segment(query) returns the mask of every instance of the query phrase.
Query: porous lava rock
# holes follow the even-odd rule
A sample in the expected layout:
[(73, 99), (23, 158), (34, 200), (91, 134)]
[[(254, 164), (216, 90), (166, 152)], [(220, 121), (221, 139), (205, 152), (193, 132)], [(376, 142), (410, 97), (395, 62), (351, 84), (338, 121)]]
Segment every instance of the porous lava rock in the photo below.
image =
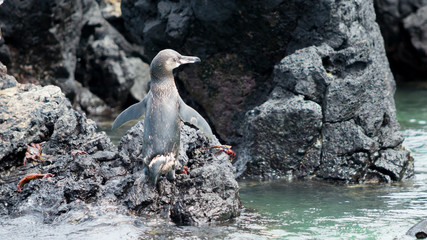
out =
[[(99, 215), (111, 208), (125, 215), (130, 210), (139, 216), (162, 217), (173, 220), (177, 225), (195, 225), (214, 224), (232, 219), (239, 214), (241, 206), (238, 191), (239, 187), (234, 177), (234, 168), (230, 162), (230, 157), (224, 153), (217, 154), (217, 149), (203, 149), (219, 142), (211, 142), (198, 131), (188, 126), (183, 126), (181, 139), (180, 165), (177, 171), (177, 178), (173, 181), (162, 178), (156, 186), (148, 181), (143, 171), (135, 171), (143, 131), (142, 122), (136, 125), (122, 140), (119, 151), (111, 142), (104, 132), (97, 132), (95, 122), (73, 109), (70, 102), (57, 86), (37, 86), (33, 84), (19, 84), (13, 77), (1, 72), (0, 109), (0, 215), (13, 216), (27, 214), (40, 215), (45, 223), (51, 223), (55, 221), (73, 221), (66, 218), (84, 214), (90, 209), (97, 209)], [(24, 157), (29, 144), (38, 144), (41, 149), (41, 159), (28, 159), (24, 166)], [(22, 192), (17, 191), (17, 183), (29, 174), (48, 174), (54, 175), (45, 179), (34, 179), (21, 186)], [(189, 174), (181, 172), (184, 165), (188, 166)]]

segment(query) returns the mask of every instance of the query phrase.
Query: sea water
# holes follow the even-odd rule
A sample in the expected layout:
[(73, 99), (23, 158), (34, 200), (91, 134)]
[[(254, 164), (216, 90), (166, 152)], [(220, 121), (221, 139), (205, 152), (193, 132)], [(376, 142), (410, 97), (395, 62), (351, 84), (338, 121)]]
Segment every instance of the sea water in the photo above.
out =
[[(43, 216), (37, 215), (11, 216), (0, 218), (0, 239), (112, 239), (281, 239), (413, 239), (404, 235), (408, 229), (420, 220), (427, 218), (427, 91), (413, 88), (399, 88), (395, 95), (398, 119), (405, 137), (404, 145), (412, 151), (415, 161), (415, 179), (409, 182), (389, 184), (347, 185), (308, 181), (278, 181), (261, 182), (239, 181), (241, 201), (245, 207), (240, 217), (233, 221), (215, 226), (195, 227), (177, 227), (172, 223), (162, 219), (147, 219), (128, 214), (121, 213), (112, 207), (99, 206), (83, 214), (70, 212), (57, 221), (47, 224), (43, 224)], [(111, 119), (99, 121), (100, 130), (110, 130)], [(123, 131), (111, 136), (116, 143), (124, 133)]]

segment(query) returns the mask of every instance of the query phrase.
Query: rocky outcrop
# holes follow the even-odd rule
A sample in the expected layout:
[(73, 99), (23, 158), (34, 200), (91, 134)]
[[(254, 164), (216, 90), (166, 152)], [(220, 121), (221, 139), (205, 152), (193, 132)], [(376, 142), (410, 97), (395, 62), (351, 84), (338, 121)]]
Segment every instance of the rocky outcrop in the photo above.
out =
[[(207, 138), (201, 132), (183, 124), (181, 135), (181, 144), (178, 169), (178, 174), (175, 181), (171, 182), (165, 179), (161, 180), (155, 188), (149, 183), (143, 171), (137, 171), (120, 184), (125, 186), (121, 192), (115, 193), (121, 196), (125, 196), (123, 201), (130, 209), (141, 214), (169, 214), (175, 223), (182, 225), (202, 225), (227, 220), (238, 215), (240, 207), (240, 199), (238, 193), (238, 185), (234, 177), (234, 169), (230, 161), (230, 157), (224, 153), (215, 154), (218, 150), (203, 149), (209, 147)], [(139, 156), (142, 149), (143, 122), (141, 121), (132, 128), (122, 139), (119, 146), (119, 153), (128, 169), (136, 169), (135, 165), (141, 157)], [(188, 167), (188, 174), (182, 172), (183, 166)], [(219, 141), (211, 143), (218, 145)]]
[(413, 176), (413, 162), (408, 151), (401, 147), (402, 139), (396, 119), (393, 97), (395, 86), (384, 50), (383, 40), (376, 22), (373, 4), (368, 1), (270, 1), (263, 2), (230, 0), (219, 3), (215, 1), (165, 1), (159, 2), (126, 0), (121, 3), (125, 27), (137, 42), (146, 47), (145, 55), (150, 58), (159, 50), (167, 46), (201, 57), (202, 63), (192, 69), (184, 69), (178, 75), (185, 88), (207, 114), (221, 138), (237, 146), (238, 159), (235, 165), (239, 175), (246, 171), (243, 176), (267, 178), (284, 177), (316, 177), (352, 182), (375, 181), (397, 181)]
[[(72, 109), (71, 105), (59, 88), (55, 86), (42, 87), (31, 84), (19, 84), (10, 76), (2, 74), (2, 78), (9, 78), (15, 84), (4, 87), (0, 91), (0, 125), (1, 131), (0, 136), (0, 171), (2, 172), (0, 182), (2, 186), (0, 191), (0, 215), (33, 213), (43, 214), (46, 222), (50, 222), (57, 216), (73, 207), (80, 209), (84, 208), (85, 202), (93, 202), (99, 196), (103, 178), (99, 173), (99, 163), (89, 156), (93, 154), (106, 154), (114, 151), (114, 147), (105, 133), (97, 133), (95, 122)], [(47, 180), (33, 180), (25, 185), (21, 193), (16, 192), (16, 185), (26, 174), (40, 174), (51, 173), (56, 176)], [(40, 144), (42, 152), (42, 161), (27, 160), (27, 165), (23, 165), (23, 161), (27, 148), (30, 143)], [(90, 155), (72, 157), (72, 152), (76, 150), (84, 151)]]
[[(140, 99), (145, 93), (147, 83), (149, 79), (145, 73), (149, 67), (140, 60), (142, 49), (131, 44), (108, 22), (103, 18), (97, 2), (93, 0), (76, 0), (70, 1), (56, 0), (54, 1), (27, 1), (23, 3), (15, 1), (6, 1), (0, 8), (0, 21), (2, 28), (4, 40), (0, 43), (0, 60), (7, 65), (13, 75), (22, 83), (34, 83), (44, 85), (54, 84), (60, 87), (76, 108), (92, 114), (99, 114), (104, 113), (112, 107), (119, 107), (131, 99)], [(134, 85), (141, 86), (137, 92), (136, 96), (131, 96), (129, 91)], [(108, 16), (108, 10), (103, 9), (104, 16)]]
[[(246, 136), (242, 149), (244, 156), (241, 160), (249, 162), (247, 176), (263, 176), (269, 178), (280, 176), (296, 177), (315, 176), (324, 179), (339, 180), (349, 182), (387, 182), (404, 180), (413, 176), (413, 160), (408, 150), (402, 147), (403, 138), (399, 131), (399, 125), (396, 119), (393, 96), (395, 89), (393, 77), (388, 67), (380, 32), (374, 20), (375, 15), (370, 4), (347, 3), (330, 12), (332, 20), (321, 27), (329, 27), (341, 33), (342, 44), (336, 49), (326, 44), (316, 47), (303, 48), (286, 57), (275, 67), (274, 78), (275, 87), (268, 101), (248, 112), (245, 130)], [(298, 33), (303, 34), (311, 26), (304, 26)]]
[(14, 167), (23, 166), (23, 160), (27, 145), (31, 143), (41, 143), (47, 159), (51, 159), (49, 155), (68, 154), (73, 150), (82, 150), (90, 153), (103, 150), (111, 150), (113, 146), (105, 133), (97, 133), (95, 122), (74, 111), (70, 103), (61, 91), (59, 87), (53, 86), (47, 86), (43, 88), (32, 84), (17, 84), (16, 81), (14, 86), (9, 85), (8, 88), (1, 89), (1, 141), (0, 168), (4, 171)]
[[(53, 221), (69, 221), (66, 216), (84, 215), (88, 208), (96, 208), (101, 212), (113, 208), (125, 215), (130, 210), (139, 215), (161, 216), (172, 219), (177, 225), (199, 225), (215, 223), (231, 219), (238, 215), (240, 210), (240, 202), (237, 183), (234, 177), (234, 169), (229, 160), (229, 156), (223, 153), (216, 155), (216, 151), (200, 149), (211, 144), (201, 133), (190, 127), (184, 126), (182, 132), (182, 147), (179, 160), (181, 167), (185, 164), (190, 169), (188, 174), (180, 174), (183, 169), (177, 169), (177, 179), (171, 182), (163, 178), (156, 186), (147, 181), (143, 172), (134, 171), (138, 150), (141, 146), (142, 123), (135, 126), (123, 139), (119, 151), (111, 142), (104, 132), (97, 132), (95, 122), (86, 118), (85, 115), (73, 110), (71, 104), (58, 87), (49, 85), (44, 87), (28, 84), (20, 84), (12, 77), (2, 72), (1, 76), (0, 103), (0, 186), (0, 215), (12, 215), (33, 214), (42, 215), (44, 222), (49, 223)], [(34, 179), (21, 186), (23, 192), (17, 192), (17, 184), (24, 176), (35, 173), (40, 174), (50, 173), (55, 175), (46, 179)], [(28, 152), (27, 147), (30, 143), (39, 144), (41, 151), (41, 157), (28, 160), (24, 166), (24, 156)], [(6, 68), (1, 64), (0, 69)]]
[[(321, 178), (354, 182), (399, 181), (413, 176), (413, 160), (409, 152), (401, 147), (403, 141), (396, 118), (393, 97), (394, 87), (391, 74), (385, 65), (382, 69), (375, 58), (385, 60), (381, 51), (372, 51), (372, 45), (368, 44), (357, 47), (336, 51), (326, 45), (319, 47), (311, 47), (301, 50), (285, 58), (276, 66), (274, 81), (278, 83), (267, 102), (247, 113), (247, 124), (244, 132), (248, 133), (242, 148), (244, 153), (243, 159), (248, 159), (249, 164), (245, 176), (262, 176), (269, 178), (284, 176), (293, 177), (316, 176)], [(388, 76), (381, 79), (376, 71), (381, 71)], [(355, 55), (356, 51), (366, 55)], [(349, 62), (340, 62), (344, 58)], [(268, 144), (263, 140), (269, 138)], [(350, 56), (358, 56), (355, 60)]]
[[(319, 167), (321, 155), (321, 144), (319, 143), (320, 131), (322, 124), (322, 116), (321, 107), (317, 104), (313, 102), (304, 100), (303, 96), (296, 96), (288, 92), (279, 91), (273, 93), (274, 97), (251, 111), (247, 115), (247, 124), (244, 132), (246, 132), (246, 142), (240, 146), (237, 165), (237, 168), (241, 171), (240, 174), (245, 170), (244, 175), (269, 179), (286, 175), (289, 171), (298, 176), (307, 176), (313, 173), (314, 170)], [(245, 164), (249, 164), (246, 170)]]
[(427, 70), (425, 66), (427, 65), (427, 1), (425, 0), (412, 0), (408, 1), (396, 0), (374, 0), (375, 6), (378, 24), (379, 24), (383, 35), (388, 58), (390, 62), (391, 67), (396, 78), (401, 81), (421, 80), (427, 78)]
[[(398, 130), (393, 100), (394, 80), (388, 68), (382, 41), (371, 2), (314, 1), (269, 1), (265, 2), (228, 0), (220, 3), (213, 1), (163, 1), (159, 2), (126, 0), (122, 2), (123, 24), (114, 14), (119, 11), (113, 7), (110, 15), (107, 4), (100, 10), (95, 0), (87, 0), (68, 3), (57, 1), (37, 5), (34, 1), (27, 2), (9, 16), (0, 18), (5, 24), (4, 33), (6, 42), (4, 56), (16, 56), (19, 66), (35, 62), (39, 64), (28, 68), (15, 66), (15, 57), (8, 58), (14, 72), (20, 78), (47, 84), (57, 80), (68, 96), (80, 104), (76, 107), (93, 113), (105, 111), (105, 101), (114, 107), (128, 102), (132, 86), (134, 99), (141, 99), (147, 88), (146, 82), (133, 83), (134, 76), (145, 76), (147, 66), (139, 59), (150, 60), (161, 48), (174, 48), (181, 52), (202, 57), (202, 63), (193, 68), (185, 68), (178, 73), (179, 85), (189, 100), (209, 118), (221, 138), (236, 146), (239, 158), (235, 165), (240, 176), (246, 168), (245, 176), (269, 178), (287, 176), (299, 177), (310, 176), (354, 182), (367, 181), (398, 181), (412, 176), (413, 164), (409, 153), (401, 147), (402, 139)], [(35, 24), (50, 34), (35, 33), (36, 42), (27, 25), (12, 25), (13, 21), (31, 22), (19, 11), (36, 12), (46, 9), (53, 13), (43, 17), (44, 24)], [(6, 2), (0, 10), (7, 12), (16, 3)], [(119, 32), (123, 26), (130, 32), (125, 38)], [(30, 42), (24, 47), (11, 47), (22, 42)], [(41, 43), (50, 45), (40, 54)], [(64, 19), (68, 19), (66, 28), (59, 23)], [(138, 47), (129, 43), (128, 39), (143, 46)], [(102, 13), (108, 20), (115, 19), (114, 24), (104, 20)], [(36, 57), (42, 58), (45, 62), (37, 61)], [(132, 162), (130, 157), (124, 164)], [(90, 97), (95, 93), (99, 98)], [(22, 36), (16, 32), (26, 32)]]
[(180, 1), (163, 1), (157, 2), (149, 1), (123, 0), (121, 8), (125, 26), (133, 40), (143, 46), (145, 50), (144, 55), (151, 60), (160, 49), (171, 48), (178, 50), (182, 54), (198, 56), (202, 59), (201, 63), (190, 69), (184, 69), (178, 76), (191, 97), (189, 100), (195, 100), (210, 119), (220, 137), (225, 140), (238, 142), (236, 128), (240, 123), (239, 118), (243, 117), (245, 111), (249, 110), (249, 106), (262, 103), (270, 89), (270, 76), (273, 66), (284, 56), (299, 14), (309, 7), (295, 2), (281, 1), (238, 1), (234, 0), (220, 1), (200, 1), (196, 0)]

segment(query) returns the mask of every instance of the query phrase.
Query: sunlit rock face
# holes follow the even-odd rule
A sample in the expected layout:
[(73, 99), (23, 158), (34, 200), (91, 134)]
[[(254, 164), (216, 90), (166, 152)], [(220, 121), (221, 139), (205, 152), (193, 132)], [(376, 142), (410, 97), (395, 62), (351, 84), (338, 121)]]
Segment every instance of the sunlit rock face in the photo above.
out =
[(395, 84), (389, 68), (380, 31), (375, 21), (375, 14), (372, 2), (366, 1), (244, 1), (163, 1), (159, 2), (126, 0), (122, 2), (122, 12), (125, 26), (134, 40), (146, 48), (145, 54), (149, 59), (160, 49), (170, 47), (199, 56), (203, 61), (197, 67), (183, 70), (178, 76), (191, 100), (195, 100), (206, 113), (221, 138), (237, 146), (238, 159), (235, 165), (239, 175), (268, 179), (279, 177), (315, 177), (349, 182), (380, 181), (398, 181), (413, 176), (413, 163), (408, 151), (401, 147), (402, 139), (396, 119), (393, 97)]
[[(196, 225), (215, 224), (235, 218), (240, 213), (241, 207), (238, 184), (234, 177), (234, 169), (227, 154), (217, 153), (218, 149), (209, 149), (210, 145), (219, 145), (219, 141), (210, 142), (199, 130), (183, 125), (181, 135), (181, 148), (176, 179), (170, 181), (162, 177), (156, 186), (145, 175), (144, 171), (136, 171), (135, 167), (141, 158), (140, 153), (143, 130), (142, 121), (132, 128), (122, 140), (118, 151), (104, 132), (97, 132), (95, 122), (72, 108), (71, 104), (59, 87), (50, 85), (42, 87), (32, 84), (20, 84), (11, 76), (6, 74), (6, 67), (0, 63), (0, 186), (0, 215), (40, 215), (44, 223), (77, 221), (74, 217), (85, 215), (89, 208), (101, 215), (113, 209), (119, 213), (124, 214), (149, 215), (153, 218), (162, 217), (179, 225)], [(19, 184), (22, 191), (18, 191), (17, 183), (30, 174), (49, 174), (47, 179), (35, 179)], [(31, 143), (40, 148), (39, 157), (28, 158), (24, 166), (24, 159)]]
[[(73, 109), (71, 104), (59, 87), (50, 85), (43, 87), (32, 84), (20, 84), (12, 77), (3, 72), (0, 77), (5, 82), (0, 91), (0, 126), (1, 130), (0, 151), (1, 191), (0, 196), (0, 215), (7, 215), (42, 214), (44, 222), (50, 223), (58, 216), (67, 212), (72, 208), (82, 211), (86, 208), (88, 203), (96, 202), (102, 191), (102, 184), (106, 176), (99, 171), (105, 167), (105, 163), (117, 157), (114, 153), (114, 146), (104, 132), (97, 132), (95, 122), (86, 118), (85, 114), (81, 114)], [(47, 179), (33, 180), (21, 186), (23, 192), (17, 192), (17, 183), (29, 174), (46, 174), (48, 173), (55, 175)], [(24, 166), (24, 157), (28, 151), (27, 145), (36, 144), (40, 147), (40, 159), (28, 159)], [(116, 175), (120, 173), (119, 169), (110, 169), (110, 175)], [(74, 155), (75, 151), (80, 151), (85, 154)]]

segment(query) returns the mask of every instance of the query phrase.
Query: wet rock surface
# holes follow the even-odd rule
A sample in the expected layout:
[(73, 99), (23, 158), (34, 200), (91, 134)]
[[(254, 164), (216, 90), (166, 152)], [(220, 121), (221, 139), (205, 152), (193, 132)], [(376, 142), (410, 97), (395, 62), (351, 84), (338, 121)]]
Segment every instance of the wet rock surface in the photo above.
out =
[[(350, 182), (388, 182), (409, 179), (413, 174), (413, 161), (409, 152), (402, 147), (402, 138), (398, 131), (393, 100), (394, 81), (389, 68), (370, 1), (221, 1), (144, 1), (124, 0), (122, 7), (124, 18), (119, 17), (116, 1), (89, 0), (75, 1), (6, 1), (0, 9), (4, 40), (0, 40), (0, 58), (21, 83), (38, 83), (47, 87), (18, 83), (6, 73), (5, 66), (0, 65), (0, 215), (12, 217), (26, 215), (40, 216), (45, 223), (83, 221), (96, 218), (105, 211), (170, 219), (178, 225), (203, 225), (230, 220), (239, 214), (240, 203), (237, 184), (232, 175), (251, 178), (304, 177)], [(146, 181), (144, 172), (135, 170), (135, 161), (139, 156), (142, 125), (138, 123), (124, 138), (118, 150), (104, 133), (97, 133), (95, 123), (71, 108), (97, 114), (142, 98), (147, 88), (147, 62), (161, 49), (167, 47), (202, 58), (202, 63), (194, 68), (183, 68), (178, 74), (179, 84), (189, 100), (211, 120), (221, 138), (237, 147), (236, 174), (225, 153), (216, 154), (216, 149), (200, 150), (218, 142), (210, 142), (193, 128), (183, 125), (180, 164), (175, 181), (161, 179), (155, 187)], [(417, 39), (415, 33), (423, 30), (423, 9), (417, 6), (417, 13), (404, 20), (418, 53), (422, 53), (422, 38)], [(31, 159), (23, 166), (26, 149), (31, 142), (41, 144), (43, 162)], [(18, 194), (16, 185), (21, 178), (32, 173), (51, 173), (56, 176), (29, 181)], [(182, 173), (184, 164), (190, 168), (188, 174)], [(57, 87), (47, 86), (54, 83), (60, 86), (65, 95)], [(105, 2), (111, 2), (115, 7), (109, 9)], [(166, 230), (173, 236), (173, 230)]]
[[(210, 145), (207, 139), (191, 127), (184, 126), (182, 132), (182, 147), (180, 162), (188, 166), (189, 174), (180, 174), (181, 169), (177, 170), (177, 179), (171, 182), (164, 178), (155, 186), (146, 180), (144, 172), (134, 171), (138, 154), (124, 154), (126, 149), (139, 146), (142, 127), (139, 123), (123, 138), (120, 151), (114, 146), (104, 132), (97, 132), (95, 123), (73, 109), (59, 87), (51, 86), (42, 87), (31, 84), (19, 84), (11, 77), (10, 84), (4, 86), (0, 93), (1, 148), (0, 153), (1, 188), (0, 193), (0, 215), (16, 216), (26, 214), (43, 215), (43, 222), (50, 223), (57, 221), (71, 221), (77, 216), (96, 209), (101, 212), (111, 208), (126, 215), (129, 210), (138, 215), (162, 216), (166, 219), (170, 219), (178, 225), (194, 225), (213, 224), (231, 219), (238, 215), (240, 210), (240, 201), (238, 193), (238, 185), (234, 177), (234, 169), (229, 160), (229, 156), (223, 153), (216, 155), (214, 151), (199, 149)], [(29, 159), (24, 167), (23, 161), (27, 146), (31, 143), (41, 144), (41, 160)], [(17, 192), (17, 183), (25, 176), (32, 173), (43, 174), (50, 173), (55, 175), (44, 179), (34, 179), (22, 186), (22, 192)], [(138, 153), (136, 147), (133, 152)]]

